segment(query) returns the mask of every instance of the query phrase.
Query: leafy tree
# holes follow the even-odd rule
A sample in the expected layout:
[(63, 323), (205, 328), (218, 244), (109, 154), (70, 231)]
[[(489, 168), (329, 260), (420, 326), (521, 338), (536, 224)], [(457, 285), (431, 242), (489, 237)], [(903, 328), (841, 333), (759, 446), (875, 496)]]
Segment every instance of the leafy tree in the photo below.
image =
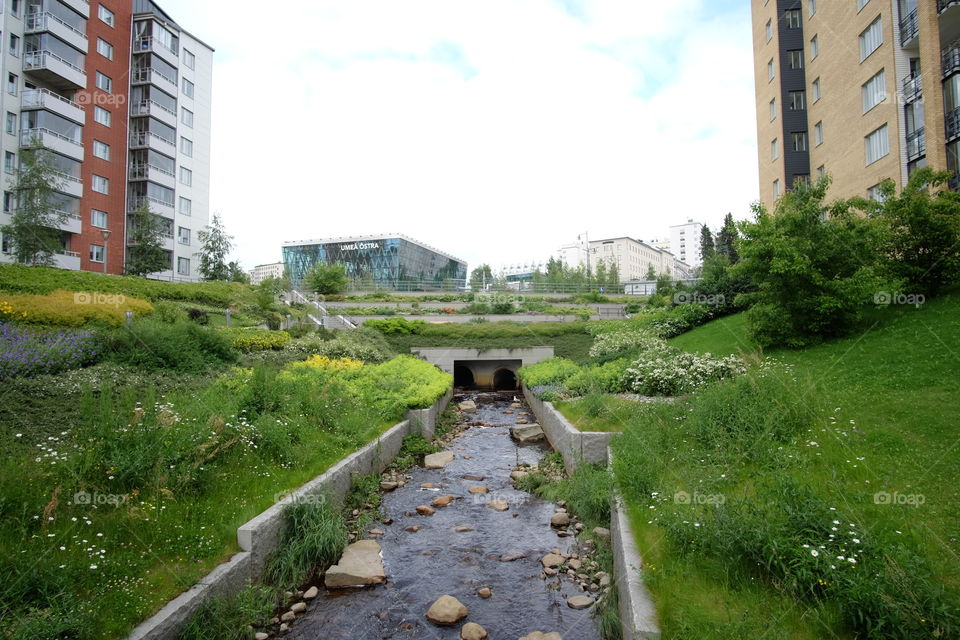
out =
[(63, 179), (56, 167), (49, 152), (39, 149), (22, 151), (21, 162), (13, 188), (17, 204), (10, 223), (0, 229), (11, 243), (15, 260), (20, 263), (37, 266), (54, 266), (53, 256), (62, 248), (62, 232), (58, 228), (67, 222), (69, 214), (55, 208), (55, 191), (62, 187)]
[(597, 261), (592, 280), (598, 286), (602, 287), (607, 283), (608, 273), (607, 264), (604, 259), (599, 259)]
[(854, 213), (848, 202), (840, 201), (826, 208), (824, 202), (830, 179), (823, 178), (815, 185), (800, 184), (782, 197), (772, 214), (759, 205), (754, 206), (755, 220), (742, 222), (740, 227), (743, 237), (739, 244), (740, 262), (733, 270), (733, 275), (750, 278), (756, 287), (756, 292), (741, 295), (738, 302), (752, 304), (747, 316), (753, 339), (762, 346), (782, 345), (800, 347), (845, 334), (857, 326), (867, 305), (879, 291), (890, 290), (889, 283), (880, 276), (878, 247), (879, 241), (875, 223)]
[(725, 217), (723, 225), (720, 231), (717, 235), (715, 248), (716, 252), (727, 257), (731, 264), (736, 264), (739, 260), (739, 256), (735, 245), (739, 237), (736, 225), (730, 212)]
[(162, 217), (151, 212), (149, 205), (143, 204), (132, 213), (129, 222), (129, 229), (127, 257), (124, 271), (129, 275), (143, 276), (171, 268), (169, 255), (162, 245), (162, 236), (166, 226)]
[(308, 289), (322, 295), (332, 295), (341, 293), (346, 290), (349, 283), (346, 273), (346, 269), (343, 265), (335, 264), (331, 265), (321, 264), (317, 264), (305, 274), (304, 279)]
[(205, 230), (199, 232), (198, 237), (202, 245), (199, 254), (199, 263), (198, 270), (205, 281), (229, 281), (231, 277), (231, 271), (225, 259), (233, 247), (233, 236), (227, 235), (219, 214), (214, 214), (212, 222)]
[(250, 283), (249, 274), (243, 270), (238, 261), (232, 261), (227, 265), (228, 273), (228, 281), (246, 284)]
[(895, 196), (895, 187), (891, 181), (886, 181), (881, 188), (885, 197), (882, 204), (861, 198), (854, 199), (854, 206), (877, 218), (883, 234), (882, 251), (888, 257), (887, 270), (891, 277), (905, 281), (910, 293), (934, 296), (944, 287), (952, 285), (960, 279), (960, 196), (954, 192), (935, 188), (946, 183), (952, 175), (948, 172), (936, 172), (928, 167), (915, 172), (899, 196)]
[(492, 285), (494, 281), (492, 270), (489, 264), (483, 264), (472, 270), (470, 277), (469, 283), (471, 290), (478, 291), (483, 290), (484, 285)]
[(652, 263), (648, 264), (648, 269), (645, 275), (645, 280), (650, 281), (656, 280), (657, 274)]
[(620, 277), (619, 268), (617, 264), (613, 263), (610, 268), (608, 272), (607, 279), (607, 286), (616, 288), (620, 286)]
[(701, 230), (701, 238), (700, 253), (701, 261), (705, 262), (716, 253), (713, 234), (708, 226), (704, 225)]

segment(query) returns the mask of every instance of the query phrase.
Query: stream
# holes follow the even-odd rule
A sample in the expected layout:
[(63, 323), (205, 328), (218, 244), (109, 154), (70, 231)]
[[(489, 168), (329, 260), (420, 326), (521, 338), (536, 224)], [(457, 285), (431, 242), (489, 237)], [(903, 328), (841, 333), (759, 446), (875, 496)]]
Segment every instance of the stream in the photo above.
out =
[[(591, 609), (575, 610), (567, 606), (566, 598), (584, 594), (575, 584), (558, 576), (544, 581), (540, 559), (554, 548), (564, 553), (577, 553), (576, 537), (560, 537), (549, 522), (557, 506), (514, 488), (509, 476), (519, 462), (534, 465), (550, 450), (546, 443), (517, 446), (508, 431), (528, 408), (512, 408), (513, 394), (472, 392), (459, 394), (453, 401), (475, 400), (478, 413), (462, 415), (461, 424), (487, 423), (493, 426), (469, 426), (446, 446), (456, 456), (444, 469), (411, 469), (406, 484), (383, 496), (381, 511), (384, 523), (371, 526), (384, 532), (375, 538), (380, 543), (388, 582), (374, 587), (322, 590), (305, 615), (292, 626), (287, 637), (299, 640), (368, 640), (417, 638), (456, 639), (464, 622), (478, 622), (494, 640), (514, 640), (533, 632), (559, 632), (564, 640), (600, 640)], [(438, 627), (424, 617), (437, 597), (451, 595), (468, 607), (469, 615), (453, 627)], [(415, 508), (447, 494), (458, 498), (429, 516), (418, 515)], [(487, 504), (494, 499), (506, 500), (510, 509), (498, 512)], [(480, 485), (488, 487), (489, 494), (472, 495), (467, 489)], [(476, 592), (484, 586), (492, 590), (492, 596), (484, 600)], [(423, 528), (414, 533), (405, 528), (418, 525)], [(440, 489), (420, 488), (430, 482)]]

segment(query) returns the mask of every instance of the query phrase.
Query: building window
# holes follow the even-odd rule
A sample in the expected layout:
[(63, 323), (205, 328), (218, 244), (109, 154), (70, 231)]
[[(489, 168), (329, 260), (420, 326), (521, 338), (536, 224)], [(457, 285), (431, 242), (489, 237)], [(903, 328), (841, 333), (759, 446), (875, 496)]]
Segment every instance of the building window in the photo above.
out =
[(821, 86), (820, 79), (818, 76), (812, 83), (813, 95), (813, 99), (814, 103), (820, 100), (821, 96)]
[(797, 29), (801, 27), (801, 9), (793, 9), (785, 12), (785, 19), (788, 29)]
[(812, 60), (817, 58), (819, 54), (819, 39), (817, 34), (810, 40), (810, 48), (811, 52), (810, 55), (810, 59)]
[(771, 159), (776, 161), (779, 157), (779, 144), (778, 139), (773, 139), (771, 142)]
[(15, 135), (16, 131), (17, 117), (16, 113), (8, 112), (7, 111), (5, 124), (6, 128), (6, 133), (13, 135)]
[(807, 132), (794, 132), (792, 135), (792, 147), (794, 152), (803, 152), (807, 151)]
[(187, 258), (179, 257), (177, 263), (177, 273), (181, 275), (190, 276), (190, 260)]
[(772, 81), (775, 76), (775, 68), (773, 58), (768, 63), (767, 67), (768, 75), (768, 81)]
[(768, 20), (765, 26), (766, 37), (766, 41), (769, 42), (773, 39), (773, 29), (772, 20)]
[(91, 216), (90, 218), (92, 226), (100, 228), (107, 228), (107, 222), (108, 218), (106, 212), (100, 210), (93, 209), (91, 212)]
[(868, 4), (869, 0), (857, 0), (857, 8), (858, 12), (861, 10)]
[(11, 5), (11, 11), (12, 15), (19, 17), (20, 13), (20, 0), (12, 0)]
[(781, 195), (781, 184), (779, 179), (773, 180), (773, 195), (774, 199), (778, 199)]
[(16, 171), (16, 157), (15, 153), (7, 151), (4, 155), (4, 171), (8, 174), (14, 174)]
[(188, 157), (193, 157), (193, 142), (185, 137), (181, 137), (180, 142), (180, 150), (182, 154)]
[(788, 58), (788, 64), (790, 69), (795, 70), (803, 69), (803, 50), (787, 50)]
[(875, 75), (862, 86), (862, 95), (863, 113), (866, 113), (882, 102), (886, 100), (885, 81), (885, 72), (883, 69)]
[(95, 106), (94, 111), (94, 118), (96, 122), (102, 125), (109, 127), (111, 126), (112, 114), (107, 110), (99, 106)]
[(104, 57), (110, 60), (113, 60), (114, 54), (114, 49), (112, 45), (106, 41), (101, 38), (97, 38), (97, 52)]
[(20, 38), (14, 34), (10, 34), (9, 51), (11, 55), (15, 57), (19, 57), (20, 53)]
[(15, 97), (18, 93), (18, 76), (12, 73), (8, 73), (7, 93)]
[(12, 253), (12, 244), (7, 236), (0, 234), (0, 252), (7, 254)]
[(822, 121), (816, 123), (814, 128), (815, 130), (815, 145), (820, 146), (823, 142), (823, 126)]
[(190, 229), (182, 227), (178, 227), (178, 241), (180, 244), (189, 245), (190, 243), (190, 237), (191, 233)]
[(186, 49), (183, 49), (183, 58), (184, 64), (187, 68), (191, 69), (195, 69), (195, 57), (193, 53)]
[(823, 179), (826, 175), (825, 169), (825, 165), (822, 165), (817, 168), (817, 173), (818, 179)]
[(883, 44), (882, 17), (878, 16), (859, 36), (860, 48), (860, 61), (864, 60)]
[(809, 16), (811, 17), (815, 15), (816, 11), (816, 0), (808, 0)]
[(889, 154), (888, 126), (885, 124), (865, 137), (865, 147), (866, 165), (868, 166), (873, 163)]
[(195, 86), (191, 81), (186, 78), (182, 78), (182, 91), (187, 97), (192, 98), (194, 97), (194, 90)]
[(102, 5), (98, 5), (98, 16), (101, 21), (110, 26), (113, 27), (115, 26), (115, 18), (114, 13)]
[(104, 245), (90, 245), (89, 258), (91, 262), (100, 263), (104, 263)]
[(181, 184), (188, 186), (192, 186), (192, 171), (184, 167), (180, 167), (180, 180)]
[(810, 176), (807, 174), (798, 174), (794, 176), (793, 183), (795, 187), (802, 185), (810, 185)]
[(806, 109), (805, 90), (800, 90), (798, 91), (789, 91), (790, 109), (793, 111), (801, 111)]
[(93, 147), (93, 152), (94, 156), (103, 160), (110, 161), (110, 146), (107, 144), (97, 140), (94, 140)]
[(194, 113), (188, 109), (182, 107), (181, 121), (185, 125), (189, 127), (193, 127), (194, 117)]
[(775, 98), (770, 101), (769, 105), (769, 109), (770, 119), (772, 121), (776, 119), (777, 112), (776, 105), (776, 100)]
[(112, 93), (112, 79), (101, 72), (97, 71), (96, 74), (96, 87), (108, 93)]
[(15, 206), (15, 198), (13, 192), (4, 192), (3, 197), (3, 211), (6, 213), (13, 213)]
[(184, 215), (188, 216), (192, 215), (192, 200), (181, 196), (179, 199), (179, 212)]
[(95, 192), (107, 195), (109, 194), (109, 180), (105, 177), (94, 174), (92, 177), (92, 188)]

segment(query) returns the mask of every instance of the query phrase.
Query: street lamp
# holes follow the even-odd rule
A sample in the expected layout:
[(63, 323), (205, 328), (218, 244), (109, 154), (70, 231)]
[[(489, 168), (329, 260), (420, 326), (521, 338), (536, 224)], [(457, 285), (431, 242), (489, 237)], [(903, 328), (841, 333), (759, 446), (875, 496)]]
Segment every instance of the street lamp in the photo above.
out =
[(104, 244), (103, 251), (103, 273), (106, 274), (107, 272), (107, 260), (108, 252), (107, 243), (110, 236), (112, 232), (108, 229), (101, 229)]

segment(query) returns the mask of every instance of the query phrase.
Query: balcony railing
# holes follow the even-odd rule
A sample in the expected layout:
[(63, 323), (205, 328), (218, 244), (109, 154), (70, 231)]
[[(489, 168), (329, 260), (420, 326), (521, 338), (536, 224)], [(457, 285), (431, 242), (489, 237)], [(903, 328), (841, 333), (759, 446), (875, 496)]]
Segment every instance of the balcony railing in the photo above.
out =
[(905, 78), (902, 86), (903, 100), (908, 103), (912, 102), (922, 96), (922, 79), (920, 74), (916, 73)]
[(950, 142), (960, 136), (960, 106), (945, 114), (945, 133), (946, 141)]
[(82, 185), (83, 183), (81, 178), (65, 173), (58, 171), (53, 170), (52, 172), (60, 179), (66, 182), (71, 182)]
[(168, 46), (160, 40), (151, 36), (144, 36), (137, 39), (134, 44), (134, 53), (142, 51), (148, 51), (152, 49), (155, 44), (167, 50), (175, 56), (177, 56), (178, 52), (176, 48), (172, 48)]
[(27, 15), (26, 32), (45, 31), (49, 29), (49, 21), (53, 21), (71, 31), (76, 35), (86, 41), (88, 36), (84, 32), (69, 24), (52, 13), (45, 12)]
[(960, 0), (937, 0), (937, 8), (939, 13), (943, 12), (950, 7), (956, 5), (960, 5)]
[(43, 128), (36, 128), (21, 131), (21, 147), (31, 148), (38, 146), (43, 146), (43, 138), (48, 135), (67, 142), (82, 148), (81, 142), (57, 132)]
[(150, 100), (146, 100), (132, 104), (131, 109), (131, 115), (150, 115), (153, 108), (155, 107), (166, 112), (175, 118), (176, 116), (176, 112), (164, 106), (157, 102)]
[(43, 69), (48, 67), (47, 58), (51, 58), (65, 65), (81, 74), (85, 74), (84, 69), (47, 50), (25, 53), (24, 62), (24, 69), (28, 70)]
[(175, 142), (164, 138), (152, 132), (131, 132), (130, 139), (130, 146), (138, 148), (148, 147), (151, 139), (155, 139), (171, 146), (175, 146)]
[(48, 98), (55, 99), (69, 106), (77, 109), (84, 110), (84, 106), (79, 104), (45, 88), (39, 88), (37, 89), (25, 89), (22, 93), (22, 106), (28, 108), (45, 106), (44, 101)]
[[(131, 212), (136, 210), (145, 205), (150, 206), (152, 211), (153, 204), (170, 209), (174, 209), (174, 204), (171, 202), (166, 202), (147, 196), (131, 196), (128, 201), (128, 207)], [(155, 210), (154, 213), (158, 213)]]
[(174, 172), (166, 170), (155, 165), (142, 163), (134, 163), (130, 165), (130, 179), (148, 179), (151, 171), (155, 171), (173, 178), (175, 177)]
[(925, 155), (925, 134), (924, 129), (922, 127), (907, 135), (906, 139), (907, 145), (907, 151), (908, 161), (911, 162)]
[(942, 69), (942, 74), (944, 78), (960, 71), (960, 46), (952, 46), (949, 48), (944, 50), (941, 55)]
[(900, 25), (900, 30), (901, 46), (904, 46), (918, 35), (919, 31), (918, 10), (914, 9), (901, 20)]
[(133, 83), (147, 83), (152, 82), (152, 74), (155, 74), (159, 77), (176, 86), (178, 84), (176, 79), (172, 79), (156, 69), (148, 67), (148, 68), (135, 69), (133, 73)]

